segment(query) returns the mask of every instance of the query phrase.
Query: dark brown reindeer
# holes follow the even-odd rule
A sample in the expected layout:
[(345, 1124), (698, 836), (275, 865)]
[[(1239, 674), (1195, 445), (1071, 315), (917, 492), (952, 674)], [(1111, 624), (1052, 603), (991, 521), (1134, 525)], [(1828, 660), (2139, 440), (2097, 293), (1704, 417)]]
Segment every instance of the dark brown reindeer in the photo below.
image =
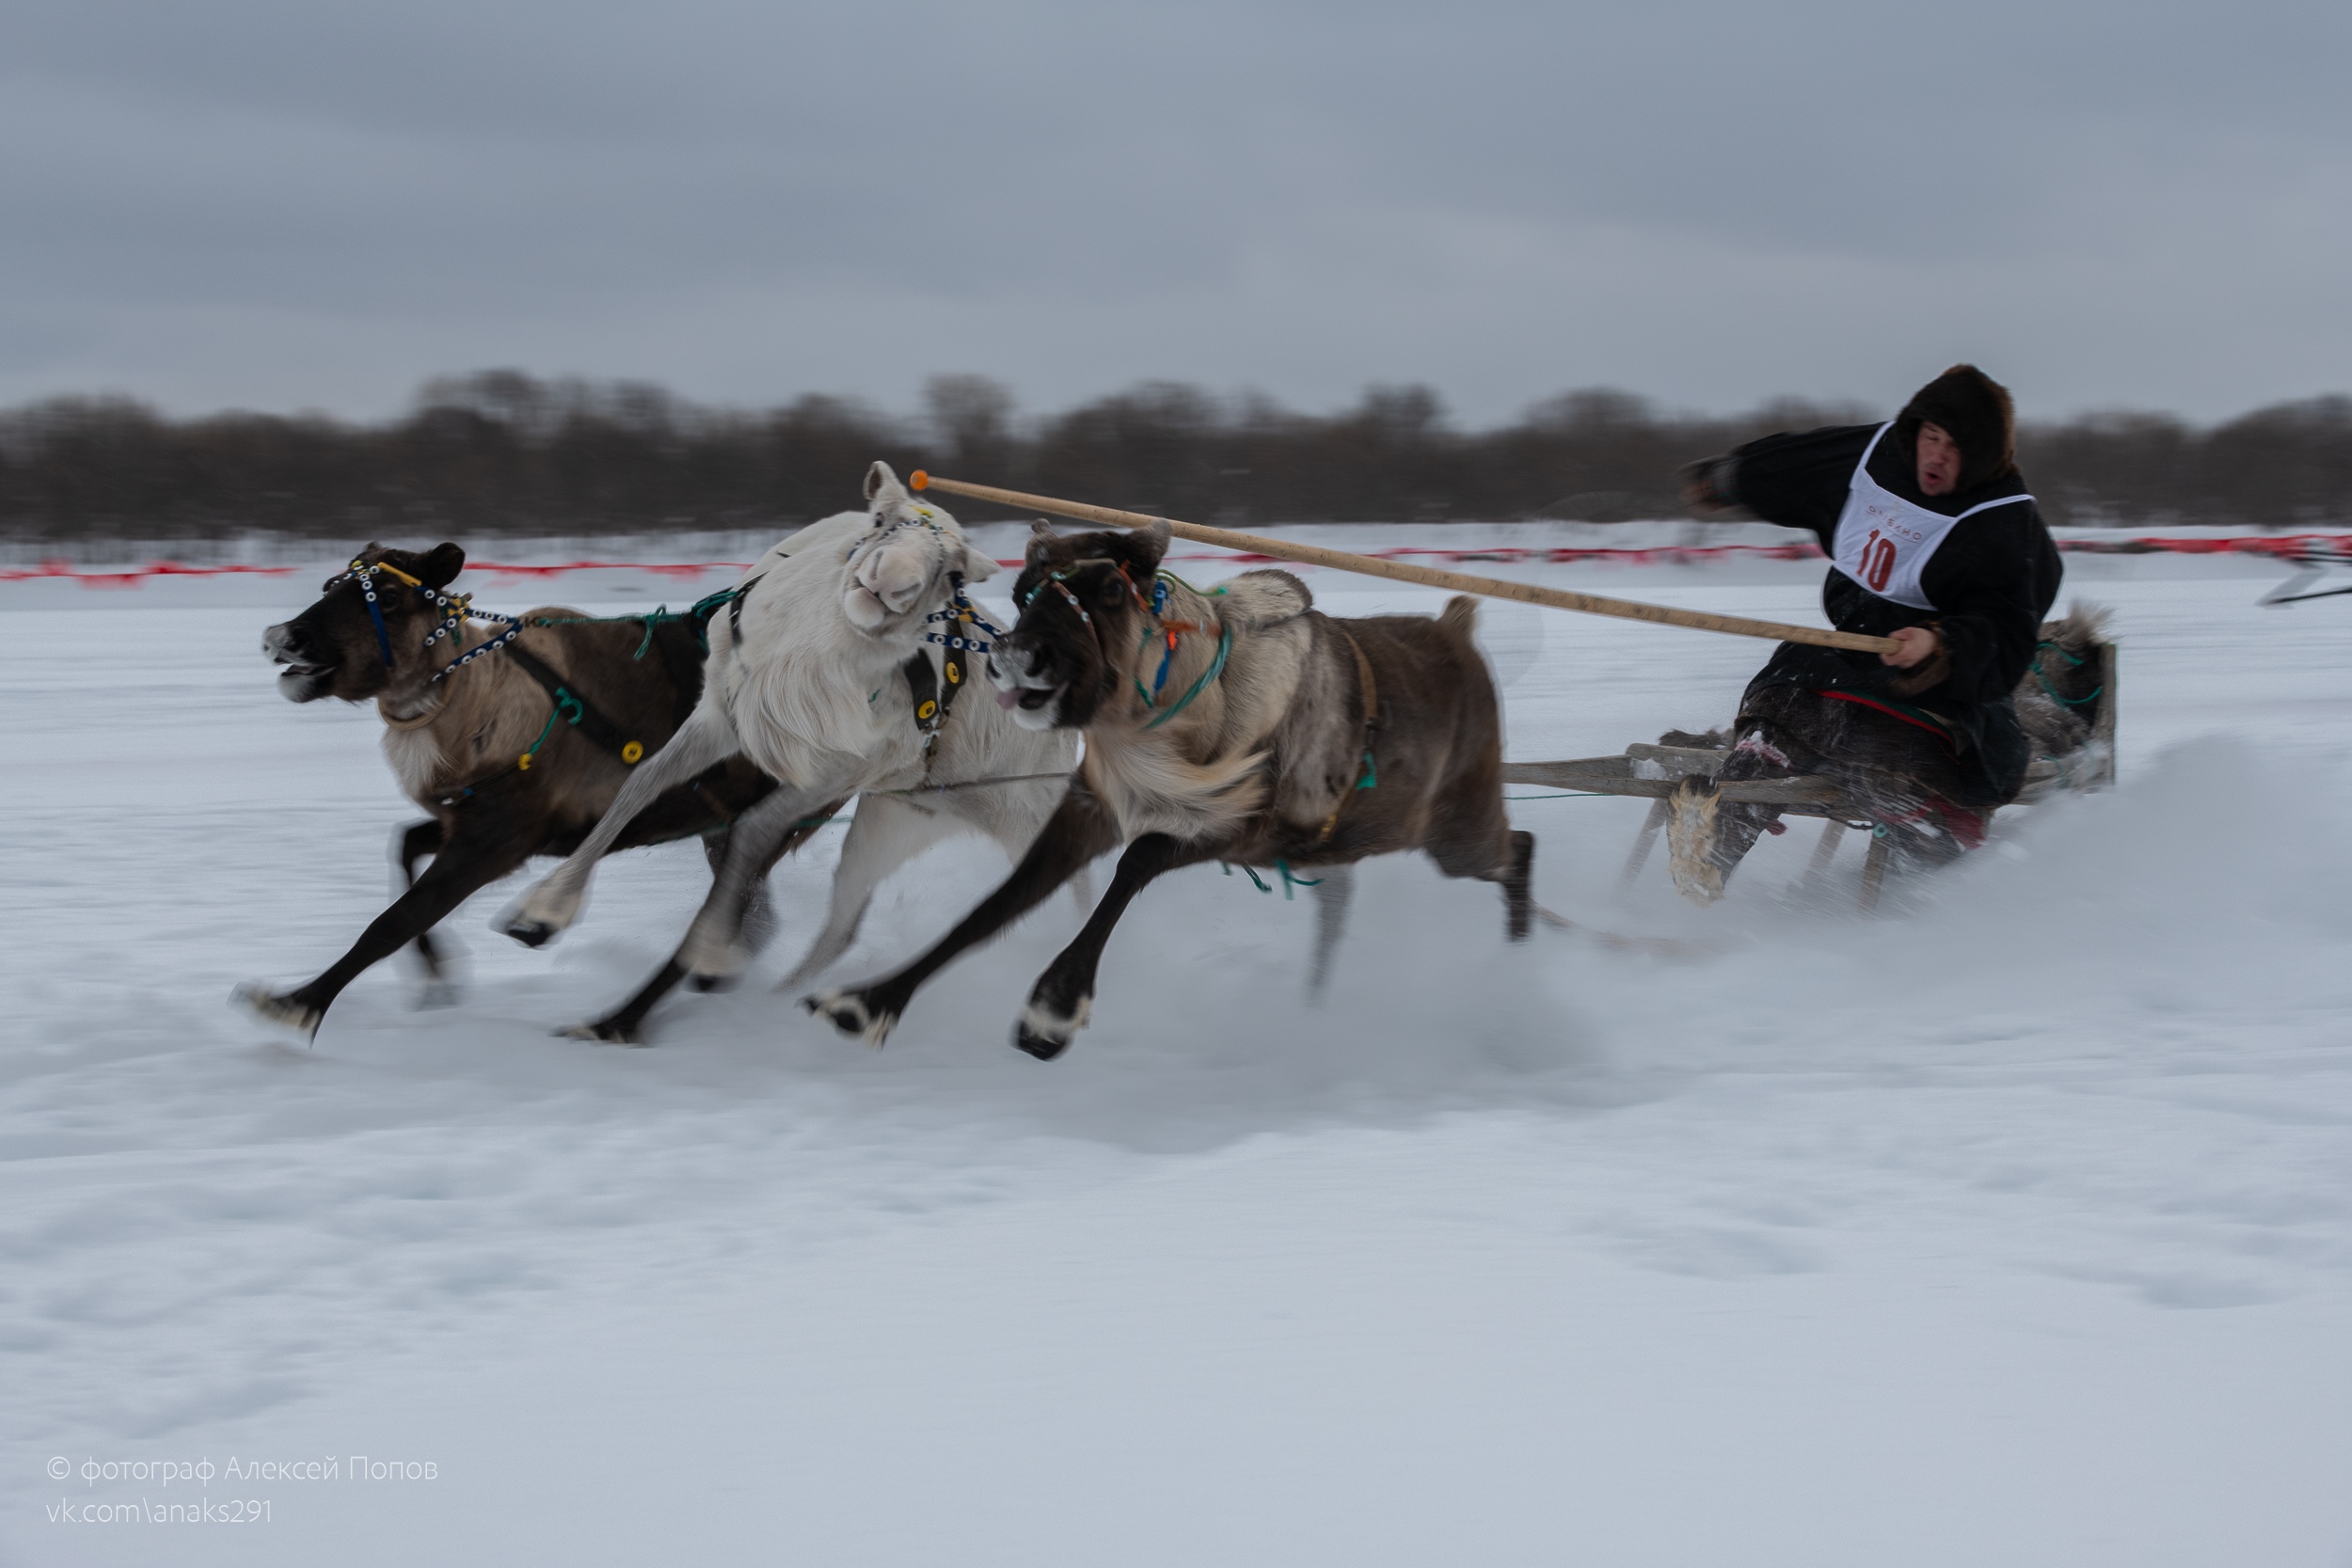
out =
[(2080, 779), (2106, 773), (2112, 761), (2099, 736), (2098, 721), (2104, 705), (2112, 700), (2106, 689), (2107, 673), (2100, 654), (2113, 612), (2106, 607), (2076, 599), (2062, 618), (2042, 623), (2034, 661), (2012, 695), (2018, 717), (2037, 761), (2049, 764), (2046, 781), (2031, 771), (2022, 800), (2039, 800), (2056, 788), (2080, 787)]
[(1207, 595), (1156, 571), (1170, 536), (1167, 527), (1062, 537), (1039, 524), (1014, 593), (1020, 621), (991, 656), (998, 701), (1030, 729), (1083, 729), (1086, 756), (1063, 803), (1009, 879), (929, 952), (889, 977), (805, 1000), (845, 1032), (881, 1044), (923, 982), (964, 950), (991, 939), (1097, 856), (1126, 843), (1113, 883), (1082, 930), (1038, 980), (1013, 1042), (1041, 1060), (1056, 1058), (1088, 1020), (1101, 952), (1126, 906), (1155, 877), (1211, 859), (1267, 869), (1342, 867), (1371, 855), (1423, 848), (1448, 876), (1497, 881), (1505, 890), (1508, 937), (1522, 941), (1531, 929), (1533, 835), (1511, 829), (1502, 798), (1501, 714), (1486, 666), (1472, 639), (1475, 601), (1455, 597), (1438, 616), (1336, 620), (1314, 611), (1307, 586), (1286, 571), (1250, 571)]
[[(341, 958), (311, 981), (283, 993), (249, 984), (238, 995), (263, 1017), (313, 1034), (340, 991), (366, 969), (414, 941), (437, 987), (443, 969), (427, 933), (469, 896), (538, 855), (567, 855), (596, 824), (638, 760), (662, 746), (695, 705), (703, 680), (700, 626), (688, 617), (595, 623), (557, 607), (530, 611), (496, 633), (469, 625), (463, 599), (443, 593), (464, 566), (464, 550), (448, 542), (423, 553), (369, 546), (308, 610), (264, 633), (263, 651), (283, 667), (278, 689), (292, 702), (374, 700), (386, 725), (384, 748), (405, 792), (433, 816), (401, 833), (400, 860), (408, 887)], [(739, 756), (666, 793), (628, 829), (616, 848), (704, 834), (714, 869), (723, 855), (729, 822), (775, 788), (772, 781)], [(611, 1017), (584, 1029), (597, 1037), (623, 1038), (683, 974), (665, 969)], [(788, 838), (778, 857), (816, 830), (812, 820)], [(420, 876), (414, 864), (429, 853), (432, 864)]]

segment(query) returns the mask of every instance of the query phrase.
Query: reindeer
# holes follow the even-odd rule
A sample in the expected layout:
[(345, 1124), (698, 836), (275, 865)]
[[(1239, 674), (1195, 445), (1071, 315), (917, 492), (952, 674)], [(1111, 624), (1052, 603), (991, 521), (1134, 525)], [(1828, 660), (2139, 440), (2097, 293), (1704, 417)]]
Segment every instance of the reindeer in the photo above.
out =
[(2100, 656), (2112, 612), (2107, 607), (2076, 599), (2062, 618), (2042, 624), (2034, 660), (2013, 693), (2014, 705), (2036, 758), (2051, 767), (2030, 770), (2019, 800), (2030, 801), (2111, 775), (2113, 758), (2098, 733), (2098, 717), (2110, 697)]
[[(282, 668), (278, 688), (292, 702), (374, 700), (385, 727), (383, 749), (405, 792), (432, 816), (400, 832), (397, 856), (406, 890), (333, 965), (310, 982), (282, 992), (253, 982), (237, 996), (262, 1017), (313, 1036), (341, 990), (365, 970), (413, 941), (427, 970), (428, 1000), (449, 1000), (447, 977), (429, 931), (469, 896), (538, 855), (568, 852), (586, 836), (641, 757), (661, 745), (690, 713), (701, 689), (701, 626), (691, 618), (596, 623), (557, 606), (532, 610), (494, 634), (478, 627), (467, 598), (444, 592), (464, 568), (465, 550), (450, 542), (421, 554), (370, 544), (306, 611), (265, 631), (262, 650)], [(737, 816), (771, 794), (775, 785), (745, 759), (723, 758), (662, 797), (613, 847), (626, 847), (702, 834), (716, 866)], [(640, 1017), (670, 986), (633, 1000)], [(805, 822), (775, 853), (804, 840), (816, 826)]]
[(955, 702), (989, 644), (962, 590), (997, 571), (944, 509), (913, 500), (887, 465), (876, 462), (866, 477), (867, 510), (817, 522), (754, 565), (723, 617), (713, 621), (701, 699), (673, 736), (625, 782), (593, 832), (503, 918), (508, 935), (535, 947), (574, 923), (583, 906), (596, 861), (673, 790), (739, 753), (779, 785), (735, 820), (713, 889), (665, 972), (718, 980), (738, 973), (751, 956), (744, 942), (744, 894), (803, 819), (849, 796), (863, 797), (843, 857), (832, 918), (787, 985), (796, 985), (828, 966), (852, 942), (866, 900), (840, 895), (845, 880), (871, 893), (873, 865), (895, 866), (954, 831), (975, 829), (994, 836), (1016, 857), (1025, 851), (1065, 791), (1076, 753), (1075, 736), (1025, 727), (990, 702)]
[(1158, 875), (1212, 859), (1271, 869), (1321, 868), (1327, 881), (1369, 855), (1423, 848), (1446, 875), (1501, 883), (1510, 941), (1523, 941), (1531, 930), (1533, 835), (1511, 829), (1502, 795), (1502, 719), (1488, 671), (1472, 639), (1475, 601), (1457, 596), (1437, 616), (1336, 620), (1314, 611), (1307, 586), (1286, 571), (1252, 571), (1206, 594), (1157, 571), (1171, 534), (1168, 527), (1063, 537), (1039, 524), (1014, 593), (1020, 620), (991, 655), (997, 702), (1029, 730), (1084, 732), (1085, 760), (1061, 804), (1009, 878), (935, 946), (887, 978), (803, 999), (845, 1033), (881, 1045), (923, 983), (964, 950), (991, 939), (1096, 857), (1125, 843), (1111, 887), (1081, 931), (1038, 979), (1013, 1043), (1042, 1061), (1057, 1057), (1088, 1021), (1101, 952), (1127, 904)]

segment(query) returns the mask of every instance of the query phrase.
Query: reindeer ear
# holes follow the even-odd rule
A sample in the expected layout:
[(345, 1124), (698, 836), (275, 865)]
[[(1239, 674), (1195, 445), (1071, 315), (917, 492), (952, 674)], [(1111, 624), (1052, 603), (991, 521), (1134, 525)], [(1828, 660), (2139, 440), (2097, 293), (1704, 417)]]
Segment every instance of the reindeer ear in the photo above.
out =
[(1157, 568), (1172, 539), (1172, 531), (1168, 522), (1161, 518), (1146, 528), (1132, 531), (1126, 538), (1141, 559), (1141, 563), (1147, 570)]
[(437, 589), (448, 587), (463, 570), (467, 559), (464, 549), (453, 542), (444, 542), (426, 554), (420, 564), (417, 575), (424, 585)]
[(1033, 523), (1031, 535), (1026, 542), (1025, 560), (1031, 563), (1041, 563), (1049, 560), (1059, 537), (1051, 523), (1041, 517)]
[(962, 546), (960, 572), (967, 583), (975, 583), (986, 580), (1000, 569), (998, 563), (984, 552), (967, 543)]
[(880, 508), (895, 502), (904, 502), (909, 499), (908, 494), (891, 467), (884, 462), (878, 460), (871, 464), (865, 481), (865, 495), (870, 508)]

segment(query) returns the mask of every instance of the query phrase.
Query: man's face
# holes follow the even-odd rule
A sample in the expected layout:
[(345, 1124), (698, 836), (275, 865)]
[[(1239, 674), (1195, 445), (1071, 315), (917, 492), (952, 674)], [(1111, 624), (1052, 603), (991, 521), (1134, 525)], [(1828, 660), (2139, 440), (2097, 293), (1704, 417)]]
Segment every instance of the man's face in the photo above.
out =
[(1958, 445), (1944, 428), (1932, 422), (1922, 422), (1916, 440), (1917, 486), (1924, 495), (1935, 497), (1950, 494), (1956, 487), (1962, 468), (1962, 453)]

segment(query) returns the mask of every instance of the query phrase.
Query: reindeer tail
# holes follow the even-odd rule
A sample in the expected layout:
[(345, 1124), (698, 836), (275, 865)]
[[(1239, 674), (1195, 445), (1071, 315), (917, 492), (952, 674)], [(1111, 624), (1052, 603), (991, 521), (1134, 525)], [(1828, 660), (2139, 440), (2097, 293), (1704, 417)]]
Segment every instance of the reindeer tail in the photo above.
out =
[(1467, 640), (1470, 638), (1476, 626), (1479, 606), (1478, 600), (1474, 595), (1461, 594), (1449, 599), (1438, 616), (1438, 624), (1449, 632)]

